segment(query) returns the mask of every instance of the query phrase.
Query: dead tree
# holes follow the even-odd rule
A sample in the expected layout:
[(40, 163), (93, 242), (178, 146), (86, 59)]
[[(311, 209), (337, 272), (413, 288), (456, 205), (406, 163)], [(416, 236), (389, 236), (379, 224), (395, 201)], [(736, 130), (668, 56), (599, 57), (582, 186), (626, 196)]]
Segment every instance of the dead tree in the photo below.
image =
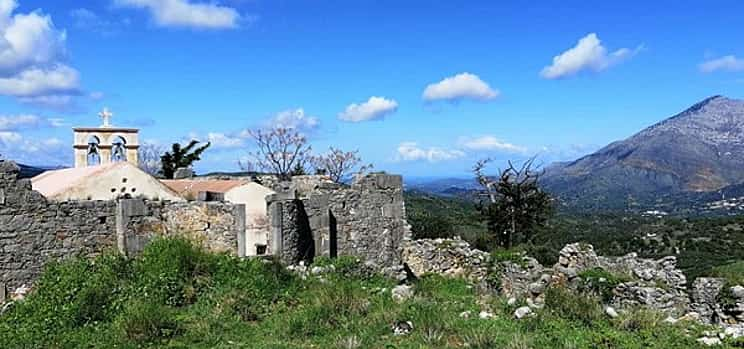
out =
[(478, 161), (472, 170), (483, 189), (481, 202), (478, 206), (488, 225), (489, 230), (501, 247), (509, 248), (515, 244), (530, 241), (535, 230), (544, 225), (553, 211), (552, 200), (548, 194), (539, 187), (539, 177), (543, 174), (533, 169), (534, 158), (524, 162), (518, 169), (510, 160), (507, 168), (499, 172), (497, 177), (489, 176), (484, 173), (484, 169), (491, 160), (487, 159)]
[(256, 144), (256, 150), (248, 153), (252, 159), (247, 163), (239, 162), (242, 169), (252, 168), (271, 173), (276, 175), (283, 180), (289, 180), (293, 174), (304, 172), (307, 165), (312, 160), (311, 147), (308, 143), (306, 137), (293, 129), (280, 127), (277, 127), (266, 130), (260, 129), (249, 131), (249, 135), (253, 138)]
[(316, 170), (316, 173), (328, 175), (332, 181), (339, 183), (348, 176), (351, 172), (361, 173), (365, 172), (372, 168), (372, 164), (361, 165), (362, 161), (358, 154), (358, 150), (346, 152), (334, 147), (330, 147), (328, 153), (312, 157), (312, 163)]

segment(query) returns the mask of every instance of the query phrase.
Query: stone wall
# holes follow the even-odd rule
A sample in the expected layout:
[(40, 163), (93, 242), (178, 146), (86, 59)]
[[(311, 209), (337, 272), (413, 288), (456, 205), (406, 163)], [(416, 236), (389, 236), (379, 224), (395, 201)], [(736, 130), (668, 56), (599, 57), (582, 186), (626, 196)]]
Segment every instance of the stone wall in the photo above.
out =
[(430, 239), (408, 240), (403, 243), (402, 260), (416, 276), (433, 273), (448, 276), (468, 278), (476, 282), (483, 281), (489, 272), (490, 264), (490, 254), (470, 247), (468, 243), (463, 240), (457, 239)]
[(38, 277), (47, 261), (75, 255), (91, 256), (99, 253), (106, 248), (114, 248), (116, 244), (116, 203), (111, 201), (63, 202), (59, 203), (49, 202), (40, 194), (32, 190), (30, 180), (17, 178), (20, 169), (12, 162), (0, 162), (0, 284), (4, 284), (9, 289), (14, 289), (24, 284), (29, 284)]
[[(376, 173), (357, 178), (350, 186), (340, 185), (322, 179), (315, 182), (306, 177), (299, 186), (293, 185), (286, 191), (268, 198), (270, 219), (272, 224), (271, 243), (272, 253), (279, 255), (287, 253), (295, 257), (282, 259), (296, 259), (300, 257), (349, 255), (360, 257), (366, 262), (385, 268), (400, 264), (403, 240), (410, 237), (410, 229), (405, 216), (401, 176)], [(277, 241), (286, 241), (286, 236), (292, 236), (292, 241), (297, 241), (295, 245), (303, 251), (290, 251), (291, 246), (283, 246)], [(307, 239), (312, 240), (312, 248), (304, 244)]]
[(200, 244), (208, 250), (216, 252), (225, 252), (240, 256), (244, 255), (245, 233), (245, 209), (243, 204), (234, 204), (219, 202), (171, 202), (149, 201), (132, 199), (121, 200), (119, 206), (120, 224), (118, 228), (120, 233), (119, 249), (125, 252), (129, 255), (139, 253), (149, 241), (158, 236), (178, 236), (185, 237)]
[(118, 249), (125, 252), (136, 253), (155, 235), (184, 235), (203, 244), (211, 250), (228, 252), (240, 255), (240, 249), (244, 247), (245, 227), (245, 211), (243, 206), (223, 203), (182, 203), (136, 200), (51, 202), (32, 189), (30, 179), (18, 179), (19, 169), (13, 162), (0, 161), (0, 289), (12, 290), (25, 284), (30, 285), (39, 275), (48, 261), (77, 255), (94, 256), (107, 249)]

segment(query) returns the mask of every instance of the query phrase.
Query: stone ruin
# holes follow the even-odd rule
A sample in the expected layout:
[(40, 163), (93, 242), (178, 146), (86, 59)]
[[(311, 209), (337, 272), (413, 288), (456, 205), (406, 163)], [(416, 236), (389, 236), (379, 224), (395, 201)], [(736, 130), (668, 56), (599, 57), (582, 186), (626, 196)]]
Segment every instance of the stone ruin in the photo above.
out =
[[(128, 199), (105, 201), (78, 201), (52, 202), (32, 189), (30, 179), (18, 179), (19, 167), (10, 161), (0, 161), (0, 291), (14, 290), (30, 286), (39, 275), (48, 261), (79, 255), (94, 256), (107, 249), (116, 250), (127, 255), (139, 253), (150, 240), (157, 236), (184, 236), (213, 251), (230, 253), (237, 256), (245, 256), (245, 227), (246, 221), (244, 205), (221, 202), (177, 202)], [(406, 220), (401, 176), (376, 173), (358, 178), (349, 186), (321, 180), (316, 176), (303, 176), (299, 185), (289, 185), (277, 194), (267, 198), (271, 228), (269, 254), (288, 264), (311, 260), (317, 256), (333, 257), (343, 255), (357, 256), (371, 267), (380, 270), (401, 265), (401, 243), (410, 237), (410, 229)]]
[(74, 256), (95, 256), (105, 250), (118, 250), (125, 254), (137, 254), (147, 242), (156, 236), (182, 236), (188, 231), (188, 237), (212, 250), (229, 252), (238, 255), (241, 237), (245, 234), (245, 216), (243, 206), (217, 202), (197, 202), (193, 203), (143, 200), (137, 199), (102, 201), (72, 201), (60, 202), (50, 201), (32, 189), (30, 179), (18, 179), (19, 169), (14, 162), (0, 161), (0, 295), (6, 294), (6, 290), (22, 289), (31, 285), (40, 274), (48, 261)]
[(402, 181), (402, 176), (374, 173), (356, 178), (349, 186), (325, 180), (318, 180), (318, 176), (302, 176), (288, 187), (278, 189), (276, 194), (267, 198), (270, 226), (269, 248), (272, 253), (279, 256), (287, 264), (294, 264), (320, 256), (334, 257), (344, 255), (357, 256), (365, 262), (381, 269), (393, 267), (401, 264), (401, 248), (403, 241), (411, 237), (410, 228), (406, 220)]
[[(726, 286), (725, 280), (718, 278), (696, 278), (688, 290), (686, 277), (677, 266), (676, 258), (672, 256), (656, 259), (639, 258), (635, 252), (619, 257), (598, 256), (591, 245), (578, 243), (566, 245), (560, 252), (558, 262), (550, 267), (542, 266), (536, 259), (522, 255), (518, 261), (493, 261), (488, 253), (472, 248), (464, 240), (456, 239), (427, 239), (406, 241), (403, 245), (403, 261), (417, 275), (433, 273), (467, 278), (484, 287), (496, 290), (505, 297), (524, 300), (531, 308), (541, 308), (544, 303), (545, 292), (551, 285), (561, 285), (577, 290), (580, 284), (582, 272), (599, 268), (616, 275), (623, 275), (625, 279), (614, 287), (611, 300), (606, 305), (610, 314), (615, 312), (614, 308), (621, 309), (643, 307), (659, 311), (669, 316), (667, 322), (674, 322), (683, 319), (724, 326), (728, 332), (744, 335), (744, 285)], [(721, 293), (726, 291), (729, 299), (722, 304)], [(489, 275), (495, 275), (494, 280), (489, 280)], [(496, 285), (488, 284), (496, 279)]]

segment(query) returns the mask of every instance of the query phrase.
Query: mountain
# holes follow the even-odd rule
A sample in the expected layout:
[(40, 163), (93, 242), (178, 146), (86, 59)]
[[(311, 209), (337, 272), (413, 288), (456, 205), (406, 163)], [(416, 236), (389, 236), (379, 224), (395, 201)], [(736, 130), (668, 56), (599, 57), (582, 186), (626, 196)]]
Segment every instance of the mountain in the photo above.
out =
[(744, 101), (715, 96), (698, 103), (678, 114), (643, 130), (627, 139), (612, 143), (596, 152), (572, 162), (550, 165), (543, 177), (543, 183), (564, 205), (587, 208), (591, 207), (618, 208), (648, 207), (651, 203), (662, 201), (665, 196), (692, 193), (712, 192), (744, 182)]

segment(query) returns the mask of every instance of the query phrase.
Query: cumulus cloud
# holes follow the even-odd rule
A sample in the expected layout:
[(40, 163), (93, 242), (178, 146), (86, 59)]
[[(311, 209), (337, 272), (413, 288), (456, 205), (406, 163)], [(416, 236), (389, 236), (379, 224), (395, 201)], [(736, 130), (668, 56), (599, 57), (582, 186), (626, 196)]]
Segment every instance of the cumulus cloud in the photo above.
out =
[(704, 73), (711, 73), (719, 71), (733, 72), (744, 71), (744, 59), (740, 59), (733, 55), (728, 55), (722, 57), (709, 60), (704, 62), (699, 65), (699, 70)]
[(7, 116), (0, 115), (0, 131), (5, 131), (5, 132), (37, 129), (47, 127), (58, 127), (62, 125), (62, 120), (56, 118), (48, 119), (40, 117), (36, 115), (26, 114), (21, 115)]
[(241, 17), (237, 10), (233, 8), (219, 5), (214, 2), (204, 3), (197, 3), (187, 0), (115, 0), (116, 4), (123, 6), (147, 9), (157, 25), (165, 27), (183, 27), (209, 29), (225, 29), (236, 28)]
[(71, 159), (71, 153), (63, 146), (63, 142), (56, 138), (48, 138), (44, 139), (36, 138), (30, 139), (17, 132), (7, 131), (0, 131), (0, 154), (5, 158), (27, 164), (38, 165), (59, 165), (68, 163)]
[(5, 78), (0, 78), (0, 94), (24, 98), (56, 96), (67, 96), (78, 93), (79, 79), (79, 74), (75, 69), (62, 65), (58, 65), (49, 69), (35, 68), (29, 69), (21, 72), (17, 75)]
[(464, 72), (451, 77), (448, 77), (436, 83), (429, 84), (425, 89), (422, 96), (424, 100), (430, 102), (442, 100), (454, 102), (466, 99), (481, 101), (487, 101), (492, 100), (499, 96), (500, 92), (492, 88), (475, 74)]
[[(265, 126), (271, 128), (278, 127), (283, 128), (294, 129), (300, 132), (310, 132), (316, 130), (320, 125), (320, 121), (316, 116), (308, 115), (303, 108), (299, 108), (295, 109), (291, 109), (282, 111), (277, 113), (265, 122)], [(246, 130), (243, 135), (247, 137)]]
[(357, 104), (355, 103), (348, 105), (344, 111), (337, 115), (340, 120), (352, 122), (359, 122), (371, 120), (378, 120), (395, 112), (398, 107), (398, 103), (394, 100), (383, 97), (372, 96), (365, 102)]
[(431, 162), (435, 162), (460, 158), (465, 156), (465, 152), (458, 150), (449, 150), (435, 147), (425, 148), (420, 148), (416, 142), (404, 142), (399, 144), (397, 151), (396, 160), (401, 161), (419, 161), (423, 160)]
[(66, 39), (65, 31), (56, 29), (50, 16), (44, 14), (38, 10), (27, 13), (13, 13), (19, 4), (14, 0), (0, 0), (0, 94), (19, 98), (22, 102), (43, 104), (58, 104), (70, 102), (71, 96), (79, 93), (79, 72), (63, 63), (67, 55), (65, 47)]
[(479, 151), (493, 151), (515, 153), (523, 153), (527, 151), (527, 148), (509, 143), (490, 135), (470, 138), (461, 138), (460, 143), (464, 149)]
[(244, 146), (243, 138), (239, 137), (230, 136), (223, 133), (211, 132), (207, 134), (207, 140), (216, 148), (235, 148)]
[(602, 44), (596, 33), (590, 33), (579, 40), (575, 46), (560, 54), (554, 57), (552, 64), (543, 68), (540, 74), (543, 78), (550, 79), (557, 79), (572, 76), (580, 72), (585, 71), (601, 72), (612, 66), (620, 63), (634, 56), (642, 47), (640, 46), (635, 49), (622, 48), (610, 53), (607, 50)]

